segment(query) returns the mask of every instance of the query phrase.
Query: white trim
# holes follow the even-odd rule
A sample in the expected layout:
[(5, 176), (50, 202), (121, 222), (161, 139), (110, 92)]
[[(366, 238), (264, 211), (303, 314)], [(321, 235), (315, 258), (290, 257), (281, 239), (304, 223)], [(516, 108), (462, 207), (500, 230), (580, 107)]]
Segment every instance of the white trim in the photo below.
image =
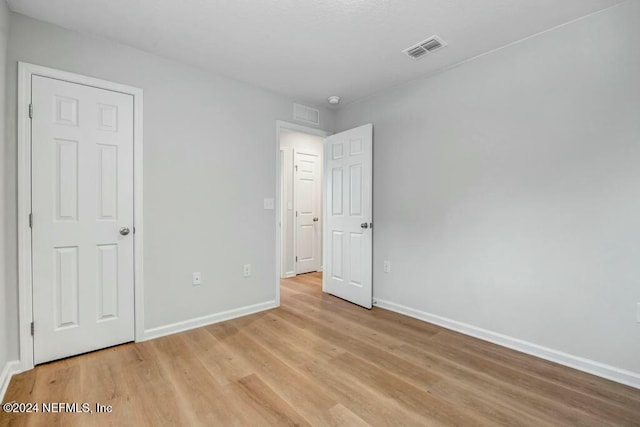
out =
[[(279, 178), (279, 188), (280, 194), (284, 194), (284, 183), (285, 181), (283, 165), (286, 153), (281, 147), (279, 151), (279, 156), (277, 168), (278, 168), (280, 173)], [(284, 217), (280, 217), (276, 216), (278, 220), (278, 238), (282, 242), (284, 238), (284, 234), (283, 223)], [(281, 257), (280, 261), (279, 270), (281, 277), (287, 277), (287, 275), (284, 257)], [(280, 212), (286, 211), (286, 208), (280, 207)]]
[(392, 311), (430, 323), (505, 347), (566, 366), (636, 388), (640, 388), (640, 374), (581, 357), (573, 355), (495, 332), (437, 315), (425, 312), (388, 301), (374, 298), (374, 306)]
[[(293, 211), (292, 222), (292, 241), (293, 273), (294, 276), (298, 275), (298, 264), (297, 260), (298, 252), (298, 242), (297, 238), (298, 230), (298, 208), (297, 203), (298, 201), (296, 189), (297, 191), (296, 151), (295, 145), (291, 147), (291, 165), (292, 169), (291, 178), (292, 179), (291, 186), (291, 193), (290, 197), (292, 202)], [(280, 196), (284, 198), (284, 195)], [(284, 215), (282, 219), (284, 220)], [(283, 225), (284, 221), (282, 221)], [(281, 252), (282, 254), (282, 247)]]
[(32, 307), (31, 244), (31, 232), (28, 221), (28, 216), (31, 210), (31, 124), (28, 115), (28, 108), (31, 98), (31, 80), (33, 75), (41, 76), (132, 95), (134, 100), (134, 265), (135, 307), (135, 339), (139, 342), (144, 332), (143, 267), (143, 196), (142, 192), (143, 188), (143, 93), (142, 89), (72, 73), (23, 62), (18, 62), (18, 214), (19, 320), (20, 361), (24, 371), (34, 368), (33, 339), (30, 333), (30, 327), (33, 317)]
[[(316, 128), (309, 127), (279, 120), (276, 123), (275, 145), (276, 161), (276, 180), (275, 185), (276, 195), (275, 202), (276, 214), (274, 219), (275, 223), (276, 251), (275, 249), (276, 258), (275, 263), (276, 267), (275, 277), (276, 275), (275, 286), (275, 300), (276, 306), (280, 306), (281, 257), (281, 232), (282, 210), (281, 206), (282, 202), (281, 186), (280, 141), (280, 133), (281, 129), (285, 129), (322, 137), (324, 138), (332, 134), (331, 132)], [(324, 190), (324, 176), (323, 174), (323, 192)]]
[[(295, 268), (295, 254), (292, 252), (292, 269), (287, 270), (286, 250), (285, 237), (285, 228), (287, 224), (285, 214), (288, 210), (287, 202), (285, 199), (285, 191), (286, 187), (285, 183), (286, 173), (285, 168), (292, 167), (292, 180), (293, 178), (293, 148), (280, 146), (281, 160), (279, 167), (281, 177), (280, 196), (281, 194), (279, 224), (280, 229), (281, 257), (281, 268), (280, 272), (281, 278), (288, 278), (296, 275)], [(289, 156), (289, 164), (287, 165), (285, 161)], [(294, 227), (292, 227), (292, 234), (296, 233)], [(295, 236), (293, 236), (291, 240), (295, 240)]]
[(157, 338), (209, 325), (268, 310), (279, 307), (274, 299), (273, 301), (264, 302), (226, 311), (200, 317), (146, 330), (144, 333), (143, 341)]
[(0, 402), (4, 402), (4, 397), (8, 388), (12, 376), (22, 372), (22, 364), (17, 360), (7, 362), (0, 373)]

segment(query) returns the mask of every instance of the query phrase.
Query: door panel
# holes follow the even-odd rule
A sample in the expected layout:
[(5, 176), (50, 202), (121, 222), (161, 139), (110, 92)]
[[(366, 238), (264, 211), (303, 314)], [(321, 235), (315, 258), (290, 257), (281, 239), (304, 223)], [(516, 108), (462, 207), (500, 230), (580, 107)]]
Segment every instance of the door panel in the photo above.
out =
[(133, 96), (39, 76), (32, 76), (32, 101), (34, 112), (32, 123), (32, 245), (34, 336), (34, 361), (40, 363), (134, 340), (133, 233), (123, 237), (119, 231), (121, 227), (133, 228)]
[(349, 199), (350, 213), (350, 217), (362, 217), (362, 211), (362, 164), (350, 165)]
[(332, 178), (331, 189), (332, 187), (331, 210), (331, 214), (338, 216), (343, 214), (343, 167), (334, 167), (331, 174)]
[(297, 259), (296, 268), (296, 274), (319, 271), (321, 264), (321, 157), (316, 153), (304, 152), (296, 150), (294, 154), (295, 193), (296, 215), (296, 255)]
[(327, 179), (325, 238), (330, 244), (325, 245), (324, 264), (323, 289), (327, 292), (370, 309), (372, 300), (372, 124), (363, 126), (328, 137), (325, 144), (326, 160), (325, 167)]
[(55, 285), (54, 311), (57, 322), (55, 326), (57, 329), (79, 325), (78, 316), (79, 309), (78, 304), (79, 300), (78, 277), (78, 247), (58, 247), (54, 249), (54, 274), (53, 278)]
[(103, 320), (117, 318), (118, 314), (118, 246), (114, 244), (98, 245), (98, 279), (97, 283), (98, 303), (98, 320)]
[(98, 163), (98, 175), (100, 191), (98, 199), (98, 213), (97, 218), (101, 220), (117, 220), (117, 209), (118, 191), (117, 187), (118, 169), (118, 146), (102, 145), (97, 145), (99, 158)]
[(344, 233), (340, 231), (332, 231), (332, 232), (331, 261), (332, 259), (331, 266), (332, 267), (329, 271), (331, 278), (338, 281), (344, 281), (343, 268), (343, 263)]

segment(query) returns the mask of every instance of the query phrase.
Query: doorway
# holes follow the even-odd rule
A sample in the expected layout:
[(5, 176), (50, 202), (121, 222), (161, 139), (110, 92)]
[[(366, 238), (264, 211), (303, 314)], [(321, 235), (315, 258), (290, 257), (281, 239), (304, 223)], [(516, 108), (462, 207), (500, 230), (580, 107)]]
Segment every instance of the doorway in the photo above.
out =
[(327, 132), (279, 121), (276, 126), (277, 150), (276, 216), (277, 220), (276, 253), (277, 278), (276, 283), (276, 302), (280, 304), (280, 281), (300, 274), (320, 272), (323, 291), (368, 308), (372, 307), (373, 193), (372, 167), (373, 141), (373, 126), (369, 124), (331, 135)]
[(281, 129), (280, 134), (280, 147), (282, 163), (281, 168), (281, 180), (282, 195), (280, 208), (282, 213), (282, 259), (281, 278), (291, 277), (300, 274), (322, 271), (322, 214), (323, 150), (323, 137), (289, 129)]

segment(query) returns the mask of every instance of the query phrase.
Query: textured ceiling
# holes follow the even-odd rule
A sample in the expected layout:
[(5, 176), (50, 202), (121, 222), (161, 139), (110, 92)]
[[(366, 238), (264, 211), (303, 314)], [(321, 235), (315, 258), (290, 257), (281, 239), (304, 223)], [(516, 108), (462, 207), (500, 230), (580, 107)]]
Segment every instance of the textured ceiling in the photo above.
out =
[[(340, 95), (346, 103), (381, 90), (419, 77), (593, 12), (623, 2), (617, 0), (7, 0), (13, 11), (67, 28), (96, 35), (188, 63), (307, 102), (322, 104), (330, 94)], [(450, 46), (415, 62), (403, 55), (401, 50), (434, 34), (441, 36)]]

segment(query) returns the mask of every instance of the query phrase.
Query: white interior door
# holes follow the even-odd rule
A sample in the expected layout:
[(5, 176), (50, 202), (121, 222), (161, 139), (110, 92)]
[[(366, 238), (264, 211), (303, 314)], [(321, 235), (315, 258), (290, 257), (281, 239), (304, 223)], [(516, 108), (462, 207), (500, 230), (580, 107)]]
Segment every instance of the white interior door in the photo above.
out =
[(321, 159), (318, 153), (295, 151), (294, 156), (294, 167), (296, 215), (295, 219), (296, 229), (296, 274), (318, 271), (321, 265), (321, 233), (322, 229), (321, 220), (321, 194), (322, 190), (321, 171)]
[(134, 340), (133, 191), (133, 96), (39, 76), (32, 76), (32, 213), (33, 217), (32, 240), (34, 345), (34, 363), (41, 363)]
[(326, 181), (325, 200), (324, 266), (323, 285), (324, 291), (367, 308), (372, 306), (372, 144), (373, 136), (371, 123), (363, 126), (333, 135), (326, 139), (324, 160)]

